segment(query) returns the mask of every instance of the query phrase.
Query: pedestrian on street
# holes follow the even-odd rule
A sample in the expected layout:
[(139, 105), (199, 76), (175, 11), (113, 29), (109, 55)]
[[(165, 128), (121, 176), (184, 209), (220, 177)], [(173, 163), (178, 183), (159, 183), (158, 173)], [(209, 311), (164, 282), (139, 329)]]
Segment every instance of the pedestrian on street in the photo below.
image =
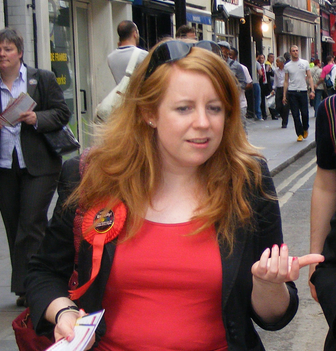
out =
[(291, 61), (285, 64), (285, 75), (283, 99), (283, 104), (289, 103), (293, 118), (298, 142), (300, 142), (308, 137), (309, 121), (308, 98), (306, 77), (310, 87), (309, 98), (314, 100), (315, 94), (314, 84), (312, 78), (308, 61), (303, 59), (299, 58), (299, 51), (298, 46), (294, 45), (290, 47)]
[(289, 104), (287, 103), (283, 104), (283, 94), (285, 75), (284, 64), (285, 66), (285, 61), (284, 57), (280, 56), (276, 59), (276, 64), (277, 68), (275, 68), (274, 73), (273, 92), (275, 93), (276, 105), (276, 110), (279, 112), (282, 119), (282, 128), (287, 128), (288, 123), (289, 109)]
[[(265, 120), (267, 119), (266, 100), (266, 96), (267, 96), (271, 93), (272, 89), (272, 81), (274, 74), (272, 67), (268, 64), (265, 64), (265, 57), (262, 53), (258, 59), (261, 66), (262, 75), (259, 80), (259, 82), (261, 89), (261, 108), (263, 119)], [(270, 113), (272, 117), (272, 120), (277, 120), (276, 114), (276, 110), (273, 108), (269, 108)]]
[(285, 52), (283, 56), (285, 59), (285, 64), (286, 64), (291, 61), (291, 56), (289, 52)]
[[(248, 104), (247, 99), (245, 94), (246, 90), (250, 90), (253, 86), (253, 82), (248, 70), (248, 68), (242, 64), (240, 64), (244, 72), (246, 85), (245, 84), (245, 89), (241, 89), (240, 94), (240, 105), (241, 117), (244, 127), (245, 132), (247, 133), (246, 122), (246, 117)], [(230, 58), (233, 60), (237, 61), (238, 57), (238, 50), (235, 48), (231, 47), (230, 52)]]
[(144, 50), (138, 48), (140, 35), (137, 27), (135, 23), (129, 20), (125, 20), (120, 22), (117, 28), (119, 39), (118, 48), (113, 51), (108, 55), (107, 60), (108, 64), (115, 81), (118, 85), (122, 79), (125, 75), (127, 66), (130, 59), (134, 50), (139, 50), (139, 55), (136, 62), (136, 65), (139, 65), (144, 59), (147, 56), (148, 52)]
[(273, 53), (269, 53), (267, 56), (267, 60), (266, 60), (265, 64), (270, 65), (272, 69), (275, 69), (274, 60), (275, 58)]
[(255, 74), (252, 75), (253, 83), (253, 89), (254, 105), (254, 109), (256, 117), (255, 120), (258, 121), (265, 121), (262, 117), (261, 104), (261, 89), (259, 81), (259, 79), (263, 76), (260, 63), (258, 61), (259, 55), (258, 51), (256, 54), (255, 69)]
[(37, 104), (33, 111), (24, 112), (17, 116), (19, 123), (12, 126), (0, 126), (0, 210), (6, 230), (12, 268), (11, 291), (18, 295), (17, 306), (26, 305), (24, 281), (26, 276), (30, 257), (36, 253), (44, 236), (45, 228), (47, 224), (47, 212), (55, 190), (60, 172), (62, 163), (61, 157), (52, 154), (45, 141), (43, 133), (58, 130), (68, 123), (71, 113), (66, 105), (62, 91), (56, 80), (55, 75), (51, 72), (30, 67), (23, 63), (24, 44), (22, 36), (13, 29), (5, 28), (0, 31), (0, 110), (4, 111), (11, 99), (15, 99), (22, 93), (28, 94)]
[[(332, 55), (328, 55), (326, 58), (326, 60), (327, 64), (322, 68), (322, 72), (321, 73), (320, 78), (317, 82), (316, 85), (319, 85), (324, 82), (325, 79), (328, 74), (330, 74), (330, 73), (332, 69), (336, 69), (335, 67), (334, 58)], [(328, 88), (327, 91), (328, 96), (334, 95), (336, 92), (336, 90), (332, 87), (330, 88)]]
[(314, 62), (314, 66), (311, 70), (311, 74), (313, 79), (315, 91), (315, 97), (313, 101), (314, 103), (313, 105), (315, 114), (314, 117), (318, 116), (317, 115), (317, 111), (320, 103), (322, 99), (323, 94), (325, 90), (325, 87), (323, 81), (320, 84), (320, 77), (322, 72), (321, 63), (319, 59), (315, 59)]
[(230, 59), (230, 52), (231, 48), (230, 44), (226, 41), (221, 41), (217, 43), (221, 47), (223, 57), (225, 61), (229, 66), (234, 75), (237, 79), (239, 84), (240, 89), (245, 90), (246, 82), (245, 75), (240, 63), (238, 61)]
[[(147, 350), (168, 349), (201, 351), (208, 350), (265, 350), (251, 320), (267, 330), (276, 330), (288, 324), (295, 314), (298, 306), (297, 291), (292, 280), (298, 278), (300, 267), (324, 259), (319, 255), (310, 255), (298, 258), (289, 257), (289, 248), (283, 243), (279, 205), (275, 198), (275, 189), (265, 161), (248, 142), (240, 120), (239, 107), (239, 92), (235, 78), (220, 56), (221, 51), (217, 43), (206, 41), (191, 43), (171, 39), (157, 44), (132, 76), (125, 100), (113, 120), (107, 120), (95, 145), (84, 160), (82, 181), (64, 209), (63, 203), (78, 176), (78, 158), (65, 162), (59, 188), (60, 198), (39, 253), (30, 261), (30, 274), (26, 281), (33, 323), (39, 334), (55, 327), (55, 338), (73, 340), (76, 317), (105, 308), (105, 315), (89, 345), (95, 343), (95, 350)], [(71, 292), (72, 300), (68, 298), (68, 282), (74, 268), (74, 229), (81, 231), (78, 259), (79, 287)], [(84, 311), (76, 312), (77, 303)]]
[(179, 39), (184, 39), (197, 40), (196, 31), (196, 29), (195, 28), (188, 25), (182, 25), (177, 29), (176, 34), (176, 38)]
[(318, 109), (316, 120), (316, 145), (317, 167), (316, 176), (313, 187), (311, 203), (311, 238), (310, 253), (322, 253), (325, 257), (325, 262), (318, 265), (314, 264), (310, 266), (309, 276), (311, 276), (311, 280), (310, 287), (313, 298), (320, 303), (326, 319), (330, 328), (326, 338), (324, 351), (334, 351), (336, 348), (336, 330), (335, 326), (336, 320), (336, 248), (335, 244), (336, 236), (336, 141), (335, 137), (336, 133), (335, 125), (336, 119), (336, 94), (323, 100)]

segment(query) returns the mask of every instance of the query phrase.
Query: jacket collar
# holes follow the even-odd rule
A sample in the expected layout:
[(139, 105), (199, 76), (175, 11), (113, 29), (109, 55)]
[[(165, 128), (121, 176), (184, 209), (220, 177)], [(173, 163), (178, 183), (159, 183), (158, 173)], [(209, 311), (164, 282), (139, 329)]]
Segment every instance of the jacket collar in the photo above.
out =
[(38, 70), (34, 68), (27, 66), (27, 93), (32, 97), (34, 96), (37, 86), (39, 77), (38, 76)]

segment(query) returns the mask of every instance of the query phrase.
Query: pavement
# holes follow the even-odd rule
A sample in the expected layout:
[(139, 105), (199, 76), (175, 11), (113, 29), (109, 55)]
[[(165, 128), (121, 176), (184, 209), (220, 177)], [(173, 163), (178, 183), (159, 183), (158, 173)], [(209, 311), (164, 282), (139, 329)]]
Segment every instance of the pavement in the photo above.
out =
[[(310, 117), (309, 121), (310, 125), (308, 138), (300, 142), (296, 141), (297, 137), (295, 131), (292, 118), (290, 115), (287, 129), (281, 129), (281, 120), (273, 120), (269, 117), (266, 121), (256, 121), (252, 119), (247, 119), (247, 124), (248, 138), (251, 144), (261, 149), (258, 150), (267, 158), (270, 171), (273, 176), (282, 170), (311, 149), (315, 147), (315, 117)], [(0, 220), (0, 351), (18, 351), (11, 325), (12, 320), (25, 308), (16, 307), (16, 296), (10, 292), (11, 267), (6, 236), (2, 220)], [(50, 207), (49, 213), (51, 214), (56, 201), (56, 196), (55, 196)], [(314, 110), (310, 107), (309, 116), (314, 116)]]

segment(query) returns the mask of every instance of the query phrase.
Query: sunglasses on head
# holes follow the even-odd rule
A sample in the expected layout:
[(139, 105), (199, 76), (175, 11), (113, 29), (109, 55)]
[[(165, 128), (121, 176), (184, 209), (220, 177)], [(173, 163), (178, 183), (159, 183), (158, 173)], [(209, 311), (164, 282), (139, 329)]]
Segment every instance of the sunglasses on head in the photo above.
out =
[(203, 40), (198, 42), (192, 43), (188, 43), (183, 41), (177, 40), (171, 40), (159, 44), (153, 52), (146, 72), (145, 79), (149, 78), (152, 73), (161, 65), (167, 63), (176, 61), (185, 57), (190, 53), (192, 47), (198, 47), (212, 52), (222, 57), (222, 53), (221, 49), (218, 44), (212, 41)]

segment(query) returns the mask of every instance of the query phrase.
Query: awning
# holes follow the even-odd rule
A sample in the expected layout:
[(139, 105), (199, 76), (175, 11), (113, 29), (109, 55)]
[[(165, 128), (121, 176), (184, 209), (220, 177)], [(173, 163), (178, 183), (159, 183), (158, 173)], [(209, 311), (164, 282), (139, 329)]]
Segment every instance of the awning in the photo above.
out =
[(322, 42), (326, 42), (329, 43), (334, 44), (335, 42), (332, 37), (328, 36), (322, 36)]
[(194, 23), (198, 23), (207, 25), (211, 25), (212, 23), (211, 16), (211, 12), (194, 8), (188, 8), (187, 6), (186, 13), (187, 21), (190, 22)]

